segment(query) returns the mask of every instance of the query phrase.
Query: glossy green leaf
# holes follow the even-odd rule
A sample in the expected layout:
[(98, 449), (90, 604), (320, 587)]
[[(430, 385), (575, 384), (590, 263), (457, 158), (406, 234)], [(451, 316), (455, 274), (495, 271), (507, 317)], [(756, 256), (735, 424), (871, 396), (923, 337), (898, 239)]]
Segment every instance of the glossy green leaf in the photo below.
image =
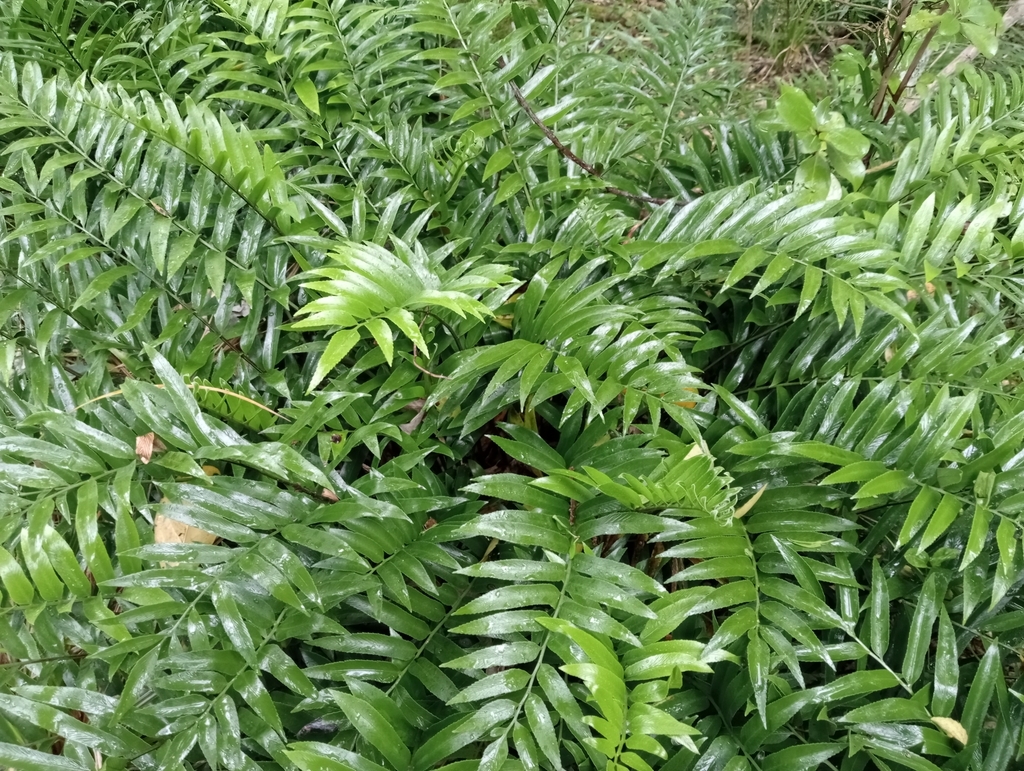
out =
[(868, 620), (870, 632), (870, 641), (871, 649), (879, 656), (883, 656), (888, 649), (890, 636), (890, 597), (887, 578), (879, 560), (875, 559), (872, 563), (870, 601), (869, 606), (871, 614)]
[(7, 550), (0, 547), (0, 578), (3, 582), (4, 587), (14, 602), (21, 605), (29, 605), (33, 600), (35, 592), (31, 584), (15, 558)]
[(411, 767), (417, 771), (424, 771), (432, 766), (440, 759), (450, 755), (459, 749), (477, 740), (496, 724), (509, 719), (516, 711), (516, 705), (510, 700), (496, 700), (439, 731), (420, 746), (413, 755)]
[(324, 379), (340, 362), (351, 350), (359, 340), (360, 336), (358, 331), (349, 329), (338, 332), (331, 337), (323, 354), (318, 361), (316, 369), (311, 379), (309, 386), (310, 391)]
[(397, 769), (403, 769), (409, 766), (411, 754), (394, 729), (387, 720), (368, 703), (352, 695), (336, 690), (332, 695), (355, 729), (371, 744)]
[(312, 112), (319, 116), (320, 108), (317, 88), (309, 78), (299, 78), (294, 84), (294, 89), (296, 94), (304, 105)]
[(992, 644), (988, 648), (980, 663), (969, 688), (960, 721), (967, 734), (969, 745), (976, 746), (979, 742), (983, 726), (996, 685), (996, 678), (1001, 677), (1001, 656), (998, 644)]
[(19, 746), (5, 742), (0, 744), (0, 761), (9, 767), (25, 771), (89, 771), (90, 767), (65, 757), (56, 757), (51, 753), (42, 752), (31, 748)]
[(902, 674), (908, 683), (915, 683), (921, 675), (932, 637), (931, 632), (939, 613), (946, 587), (946, 580), (940, 573), (932, 572), (927, 576), (918, 596), (902, 666)]
[(750, 635), (746, 650), (746, 659), (749, 670), (750, 680), (754, 690), (755, 702), (763, 724), (767, 719), (767, 695), (768, 679), (770, 671), (770, 653), (768, 645), (757, 632), (753, 631)]
[(843, 749), (843, 745), (834, 743), (812, 743), (784, 749), (768, 755), (761, 764), (761, 768), (765, 771), (785, 771), (789, 769), (803, 771), (816, 768)]
[(958, 649), (954, 628), (944, 607), (940, 611), (935, 657), (935, 667), (931, 706), (932, 713), (937, 716), (949, 717), (952, 713), (956, 703), (959, 681)]
[(256, 652), (252, 637), (240, 610), (230, 591), (217, 583), (212, 590), (211, 597), (213, 604), (225, 633), (230, 641), (250, 666), (256, 667)]

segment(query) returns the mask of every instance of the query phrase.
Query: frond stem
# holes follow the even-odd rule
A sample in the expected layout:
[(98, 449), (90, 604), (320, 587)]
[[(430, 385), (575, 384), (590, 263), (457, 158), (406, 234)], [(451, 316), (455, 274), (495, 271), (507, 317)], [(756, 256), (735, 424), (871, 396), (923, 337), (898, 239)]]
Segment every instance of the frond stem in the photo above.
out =
[[(282, 419), (291, 421), (291, 419), (267, 406), (253, 399), (227, 389), (199, 384), (190, 384), (186, 383), (185, 387), (189, 389), (215, 392), (238, 399)], [(123, 395), (123, 390), (119, 389), (92, 398), (75, 407), (75, 412), (91, 404), (110, 398)], [(156, 388), (164, 389), (164, 384), (154, 384)]]

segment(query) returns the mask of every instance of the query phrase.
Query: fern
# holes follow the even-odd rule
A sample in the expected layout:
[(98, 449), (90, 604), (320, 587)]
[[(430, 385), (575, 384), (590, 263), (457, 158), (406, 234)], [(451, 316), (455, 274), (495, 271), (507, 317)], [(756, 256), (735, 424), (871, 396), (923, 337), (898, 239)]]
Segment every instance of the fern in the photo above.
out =
[[(565, 0), (531, 3), (323, 0), (109, 3), (18, 0), (0, 9), (0, 760), (6, 768), (429, 771), (780, 769), (1015, 769), (1024, 739), (1022, 498), (1018, 469), (1024, 438), (1021, 386), (1022, 82), (1018, 74), (971, 70), (921, 86), (919, 108), (904, 112), (895, 90), (915, 69), (933, 17), (916, 16), (890, 67), (851, 50), (835, 62), (831, 97), (817, 104), (792, 86), (753, 119), (738, 94), (730, 7), (715, 0), (670, 4), (641, 18), (638, 38), (611, 33)], [(988, 5), (955, 2), (941, 26), (978, 36)], [(870, 108), (887, 78), (891, 118)]]

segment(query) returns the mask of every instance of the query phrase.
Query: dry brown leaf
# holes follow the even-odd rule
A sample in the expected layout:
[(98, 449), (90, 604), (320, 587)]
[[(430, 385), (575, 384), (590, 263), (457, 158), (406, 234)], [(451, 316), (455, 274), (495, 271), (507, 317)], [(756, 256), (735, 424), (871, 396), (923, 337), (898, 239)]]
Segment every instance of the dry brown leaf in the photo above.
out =
[(323, 488), (321, 494), (322, 497), (331, 502), (338, 502), (339, 498), (333, 491), (327, 488)]
[[(216, 535), (173, 519), (157, 514), (154, 520), (154, 543), (186, 543), (213, 544), (219, 539)], [(210, 476), (220, 474), (219, 470), (213, 466), (203, 466), (205, 473)], [(161, 562), (161, 567), (175, 567), (180, 563)], [(167, 499), (163, 498), (161, 502), (166, 503)]]
[(486, 562), (489, 557), (494, 550), (499, 544), (500, 542), (498, 538), (492, 538), (483, 555), (479, 561), (481, 563)]
[(135, 451), (136, 455), (143, 464), (148, 464), (151, 458), (155, 437), (155, 433), (151, 432), (137, 437), (136, 442)]
[[(427, 409), (427, 405), (425, 400), (416, 400), (420, 403), (418, 411), (410, 421), (399, 426), (402, 431), (410, 435), (416, 430), (423, 420)], [(409, 406), (410, 409), (417, 402), (413, 402)]]
[(931, 721), (941, 729), (948, 737), (953, 739), (965, 747), (969, 740), (968, 733), (960, 722), (954, 719), (946, 717), (932, 717)]
[[(154, 543), (184, 543), (213, 544), (219, 539), (216, 535), (173, 519), (157, 514), (154, 521)], [(161, 562), (161, 567), (166, 568), (176, 567), (179, 563)]]
[(159, 514), (155, 516), (154, 527), (154, 539), (156, 543), (193, 543), (212, 544), (217, 540), (218, 536), (203, 530)]
[(164, 452), (166, 448), (160, 439), (156, 436), (154, 432), (150, 432), (136, 438), (136, 446), (135, 451), (138, 458), (144, 464), (148, 464), (154, 452)]
[(154, 200), (150, 200), (149, 203), (150, 205), (157, 213), (166, 218), (170, 218), (171, 216), (161, 205)]

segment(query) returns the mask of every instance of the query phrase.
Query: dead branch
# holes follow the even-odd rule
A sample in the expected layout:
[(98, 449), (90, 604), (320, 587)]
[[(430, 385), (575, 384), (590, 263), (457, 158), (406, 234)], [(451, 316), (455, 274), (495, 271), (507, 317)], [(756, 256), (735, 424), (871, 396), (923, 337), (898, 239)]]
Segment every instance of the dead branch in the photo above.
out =
[[(509, 85), (517, 102), (529, 118), (544, 134), (550, 143), (566, 158), (587, 173), (597, 178), (601, 178), (601, 171), (591, 164), (585, 161), (577, 155), (559, 139), (552, 129), (546, 125), (529, 104), (518, 85), (513, 81), (509, 81)], [(671, 202), (677, 206), (683, 207), (690, 203), (675, 199), (654, 197), (642, 194), (632, 193), (613, 186), (605, 186), (605, 192), (632, 200), (636, 202), (655, 205), (659, 205)]]

